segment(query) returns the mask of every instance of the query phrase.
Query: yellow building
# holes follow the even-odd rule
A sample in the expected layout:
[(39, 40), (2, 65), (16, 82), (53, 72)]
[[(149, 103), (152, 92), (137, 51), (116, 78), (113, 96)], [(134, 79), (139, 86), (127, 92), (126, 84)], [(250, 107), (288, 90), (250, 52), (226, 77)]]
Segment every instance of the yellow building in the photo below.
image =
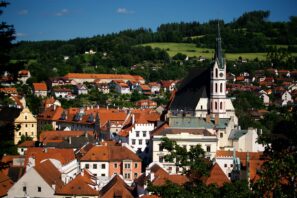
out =
[(30, 111), (27, 107), (23, 109), (19, 116), (15, 119), (14, 124), (15, 127), (14, 132), (14, 144), (16, 144), (21, 140), (21, 136), (23, 135), (28, 137), (32, 137), (33, 139), (33, 141), (37, 141), (37, 120)]

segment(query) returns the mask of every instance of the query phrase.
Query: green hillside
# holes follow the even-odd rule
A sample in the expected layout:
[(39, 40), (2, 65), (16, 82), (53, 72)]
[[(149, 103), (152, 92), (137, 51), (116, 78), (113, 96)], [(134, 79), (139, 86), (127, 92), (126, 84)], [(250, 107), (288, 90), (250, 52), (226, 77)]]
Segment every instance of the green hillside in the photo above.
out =
[[(144, 46), (150, 46), (153, 48), (158, 48), (166, 50), (167, 52), (171, 57), (177, 54), (177, 53), (181, 53), (186, 55), (190, 57), (198, 57), (200, 56), (208, 58), (212, 58), (214, 53), (214, 49), (204, 48), (197, 48), (195, 44), (187, 43), (149, 43), (141, 45)], [(265, 60), (266, 58), (266, 53), (229, 53), (225, 54), (226, 59), (230, 60), (234, 60), (241, 56), (243, 59), (247, 59), (252, 60), (256, 58), (260, 60)]]

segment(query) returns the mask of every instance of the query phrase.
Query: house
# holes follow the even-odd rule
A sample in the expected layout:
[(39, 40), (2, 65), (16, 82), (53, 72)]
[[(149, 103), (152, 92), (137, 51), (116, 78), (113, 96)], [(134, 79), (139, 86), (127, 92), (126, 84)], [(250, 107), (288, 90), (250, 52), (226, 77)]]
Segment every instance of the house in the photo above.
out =
[(141, 174), (141, 159), (132, 151), (127, 147), (123, 145), (117, 146), (119, 145), (110, 145), (106, 142), (102, 142), (101, 145), (96, 145), (89, 150), (80, 160), (80, 169), (86, 169), (95, 176), (100, 177), (111, 177), (115, 174), (123, 176), (125, 180), (132, 182), (136, 178)]
[(78, 95), (84, 95), (88, 94), (88, 90), (86, 86), (87, 85), (81, 84), (77, 84), (74, 88), (74, 93), (76, 93)]
[(168, 91), (171, 92), (175, 89), (176, 83), (177, 82), (173, 80), (169, 80), (167, 81), (162, 81), (160, 82), (161, 86), (165, 93), (166, 92)]
[[(219, 166), (221, 169), (230, 180), (239, 179), (244, 179), (253, 180), (257, 179), (257, 170), (259, 170), (264, 162), (263, 153), (261, 152), (248, 152), (230, 151), (218, 150), (216, 153), (215, 161)], [(232, 175), (237, 172), (235, 171), (238, 171), (238, 175)]]
[(103, 93), (104, 94), (108, 94), (110, 92), (109, 85), (106, 83), (98, 83), (97, 86), (98, 91)]
[(216, 162), (212, 167), (211, 169), (208, 177), (204, 179), (204, 183), (207, 185), (209, 185), (213, 184), (217, 186), (217, 187), (221, 187), (225, 184), (227, 183), (231, 183), (230, 179), (227, 176)]
[(151, 93), (156, 94), (160, 93), (161, 85), (159, 83), (155, 82), (151, 82), (149, 83), (148, 84), (149, 88), (150, 86), (151, 92)]
[(28, 107), (26, 107), (21, 111), (19, 116), (15, 119), (14, 124), (15, 127), (14, 132), (14, 144), (18, 144), (18, 143), (21, 139), (22, 136), (29, 137), (31, 137), (33, 141), (37, 141), (37, 120), (30, 111)]
[(33, 83), (33, 88), (34, 94), (38, 97), (46, 97), (47, 95), (47, 85), (44, 83)]
[(139, 108), (143, 109), (150, 108), (152, 109), (157, 107), (157, 102), (150, 100), (146, 99), (148, 100), (140, 100), (135, 102), (135, 105)]
[(141, 173), (143, 174), (135, 180), (135, 182), (137, 189), (138, 195), (141, 197), (145, 197), (143, 196), (150, 194), (147, 190), (147, 184), (150, 183), (154, 186), (161, 186), (165, 185), (167, 181), (169, 181), (180, 186), (185, 184), (185, 183), (189, 181), (189, 180), (185, 175), (171, 174), (170, 174), (164, 169), (162, 167), (159, 163), (153, 162), (152, 163), (148, 165), (145, 171), (145, 173)]
[(293, 100), (291, 94), (287, 91), (286, 91), (281, 95), (282, 105), (282, 106), (286, 106), (293, 103)]
[(73, 149), (60, 149), (50, 148), (34, 147), (30, 147), (32, 148), (28, 148), (25, 157), (25, 159), (24, 163), (26, 168), (26, 172), (42, 163), (46, 160), (48, 160), (59, 170), (60, 174), (60, 178), (64, 183), (68, 183), (71, 180), (78, 174), (79, 170), (79, 165), (77, 159), (75, 158), (74, 151)]
[(78, 174), (75, 178), (65, 185), (60, 188), (56, 188), (55, 197), (59, 198), (70, 197), (74, 196), (77, 197), (86, 197), (93, 198), (98, 197), (99, 194), (98, 189), (98, 185), (96, 184), (96, 180), (88, 171), (84, 170), (82, 170), (80, 174)]
[(27, 80), (31, 77), (30, 71), (28, 70), (20, 70), (18, 73), (18, 80), (22, 82), (24, 84), (25, 84)]
[(160, 114), (159, 114), (155, 111), (148, 109), (144, 109), (146, 110), (133, 110), (131, 114), (131, 121), (125, 125), (121, 131), (117, 134), (122, 142), (125, 142), (129, 144), (129, 145), (134, 151), (136, 153), (142, 158), (144, 163), (148, 163), (150, 157), (149, 148), (149, 143), (151, 135), (151, 131), (153, 131), (157, 123), (160, 119)]
[(152, 94), (151, 89), (148, 85), (144, 84), (140, 84), (142, 85), (138, 85), (136, 89), (141, 93), (145, 95), (151, 95)]
[(119, 81), (114, 81), (115, 85), (114, 83), (115, 88), (115, 92), (119, 93), (120, 94), (131, 94), (130, 88), (126, 83)]
[(36, 147), (34, 146), (38, 145), (36, 141), (27, 141), (29, 140), (25, 141), (22, 143), (18, 145), (18, 151), (19, 155), (23, 155), (21, 156), (25, 155), (25, 153), (28, 149), (29, 148)]
[(118, 175), (114, 175), (110, 181), (100, 190), (99, 195), (100, 198), (120, 197), (131, 198), (138, 197), (133, 193), (135, 192), (133, 187), (128, 186), (122, 178)]
[(7, 197), (11, 198), (18, 197), (54, 197), (55, 192), (56, 188), (60, 188), (63, 184), (62, 180), (60, 179), (61, 175), (59, 171), (55, 166), (50, 160), (45, 160), (43, 162), (27, 171), (13, 186), (9, 189)]
[(54, 105), (57, 106), (61, 106), (61, 102), (53, 97), (52, 95), (50, 98), (46, 98), (43, 102), (43, 104), (44, 108), (48, 108)]
[(264, 102), (262, 103), (266, 106), (269, 106), (270, 102), (270, 99), (268, 95), (266, 94), (268, 93), (259, 93), (259, 98)]
[(137, 89), (137, 87), (141, 84), (137, 81), (133, 80), (129, 80), (128, 82), (127, 80), (127, 83), (131, 90), (133, 90)]
[(75, 97), (76, 96), (72, 95), (72, 90), (68, 88), (53, 88), (52, 93), (53, 91), (53, 93), (56, 98), (71, 99), (75, 99)]
[(58, 86), (61, 87), (61, 86), (70, 85), (75, 85), (75, 83), (71, 80), (68, 79), (64, 77), (53, 77), (55, 78), (50, 78), (47, 82), (47, 83), (50, 89), (51, 88)]
[(10, 72), (5, 71), (3, 75), (0, 76), (0, 84), (3, 86), (13, 86), (14, 84), (14, 79), (12, 75), (13, 74), (8, 73)]
[(0, 92), (6, 94), (6, 95), (9, 94), (14, 96), (18, 95), (17, 89), (14, 87), (2, 87), (1, 89), (0, 87)]

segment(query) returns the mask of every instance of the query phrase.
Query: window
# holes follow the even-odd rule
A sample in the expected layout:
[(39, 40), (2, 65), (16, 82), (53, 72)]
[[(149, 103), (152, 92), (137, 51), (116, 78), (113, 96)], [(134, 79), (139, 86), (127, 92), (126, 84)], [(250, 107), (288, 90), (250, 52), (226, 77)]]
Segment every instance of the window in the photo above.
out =
[(139, 133), (141, 132), (137, 131), (136, 132), (136, 137), (139, 137)]
[(21, 136), (21, 132), (19, 132), (19, 136)]
[(222, 102), (220, 102), (220, 107), (221, 111), (223, 109), (222, 105), (223, 106)]
[(101, 166), (102, 169), (105, 169), (106, 167), (105, 163), (104, 165), (103, 163)]
[(26, 192), (26, 186), (23, 186), (23, 192)]
[(25, 123), (25, 127), (28, 127), (27, 123), (26, 125)]
[(164, 157), (163, 156), (159, 156), (159, 162), (162, 163), (164, 162)]
[(137, 178), (138, 174), (136, 173), (134, 173), (134, 178)]
[(138, 167), (138, 163), (135, 163), (134, 166), (134, 168), (137, 168)]
[(211, 147), (212, 146), (208, 145), (206, 147), (207, 152), (211, 152)]
[(101, 176), (105, 176), (104, 172), (103, 174), (102, 172)]
[(124, 176), (125, 179), (130, 179), (130, 173), (125, 173)]
[(203, 105), (201, 105), (200, 109), (201, 107), (201, 111), (203, 109)]
[(118, 164), (116, 162), (114, 165), (114, 168), (117, 168), (118, 166)]
[(220, 91), (222, 94), (223, 90), (223, 83), (221, 83), (220, 86)]
[(194, 145), (190, 145), (190, 149), (193, 149), (194, 147)]
[(163, 147), (160, 143), (159, 146), (159, 151), (163, 151)]
[(88, 169), (89, 169), (89, 164), (85, 164), (85, 168)]
[(187, 146), (185, 145), (182, 146), (184, 147), (182, 148), (187, 149)]
[(223, 138), (223, 133), (221, 131), (220, 136), (220, 138)]
[(215, 92), (216, 94), (218, 90), (217, 83), (215, 83)]
[(143, 137), (146, 137), (146, 131), (143, 131)]
[(39, 185), (38, 190), (38, 192), (41, 192), (41, 187)]
[(127, 163), (123, 166), (127, 169), (130, 169), (130, 165), (131, 164)]
[(217, 110), (217, 102), (215, 102), (215, 110)]
[(224, 167), (227, 167), (227, 164), (224, 164)]
[(27, 120), (27, 116), (25, 116), (25, 120)]
[(135, 145), (135, 141), (136, 143), (135, 139), (132, 139), (132, 145)]
[(93, 169), (97, 169), (97, 164), (93, 164)]
[(139, 140), (139, 145), (142, 145), (142, 140)]
[(31, 133), (32, 137), (34, 134), (32, 131)]
[(217, 79), (218, 75), (218, 69), (216, 67), (215, 72), (215, 76)]
[(34, 127), (34, 124), (32, 124), (32, 127)]
[(231, 164), (230, 167), (233, 167), (233, 164)]

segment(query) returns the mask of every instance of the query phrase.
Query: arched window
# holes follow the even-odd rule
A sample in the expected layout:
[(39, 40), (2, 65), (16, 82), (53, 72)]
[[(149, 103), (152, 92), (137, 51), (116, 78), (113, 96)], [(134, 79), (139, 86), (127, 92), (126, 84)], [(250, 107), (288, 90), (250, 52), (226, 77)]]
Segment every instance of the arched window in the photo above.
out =
[(216, 67), (215, 72), (215, 76), (217, 79), (218, 75), (218, 69)]
[(217, 102), (215, 102), (215, 108), (217, 111)]
[(218, 90), (217, 83), (215, 83), (215, 92), (216, 94)]
[(223, 90), (223, 83), (220, 83), (220, 91), (222, 94)]
[(223, 106), (222, 102), (220, 102), (220, 107), (221, 111), (223, 109), (222, 105)]

